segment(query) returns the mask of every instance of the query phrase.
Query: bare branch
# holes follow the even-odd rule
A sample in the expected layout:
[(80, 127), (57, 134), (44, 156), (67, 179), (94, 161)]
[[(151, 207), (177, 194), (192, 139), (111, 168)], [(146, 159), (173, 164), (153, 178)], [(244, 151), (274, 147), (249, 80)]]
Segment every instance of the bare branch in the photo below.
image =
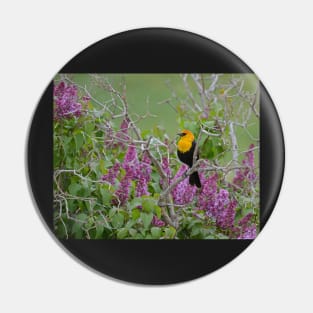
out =
[(194, 105), (196, 109), (200, 112), (202, 112), (202, 109), (201, 108), (196, 101), (193, 95), (189, 85), (188, 82), (188, 74), (183, 74), (182, 77), (183, 82), (187, 93), (190, 99)]
[(236, 135), (234, 129), (233, 122), (231, 121), (230, 120), (229, 125), (230, 134), (232, 145), (232, 151), (233, 159), (237, 164), (238, 162), (238, 147)]

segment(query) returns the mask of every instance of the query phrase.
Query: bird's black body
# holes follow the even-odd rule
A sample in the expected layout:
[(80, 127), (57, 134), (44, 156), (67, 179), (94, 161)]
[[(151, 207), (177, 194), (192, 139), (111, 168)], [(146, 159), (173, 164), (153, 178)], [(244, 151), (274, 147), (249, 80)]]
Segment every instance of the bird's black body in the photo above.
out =
[[(178, 150), (177, 149), (177, 154), (180, 161), (184, 163), (190, 167), (192, 167), (193, 163), (193, 157), (196, 144), (195, 140), (194, 142), (193, 140), (191, 149), (186, 152), (183, 153)], [(189, 177), (189, 181), (190, 185), (195, 185), (199, 188), (201, 188), (201, 184), (198, 172), (193, 172)], [(199, 158), (199, 154), (198, 152), (197, 159)]]
[[(177, 154), (180, 161), (184, 163), (190, 167), (192, 167), (193, 163), (193, 156), (195, 148), (196, 143), (193, 140), (191, 149), (184, 153), (183, 153), (178, 150), (177, 149)], [(197, 156), (197, 160), (199, 157), (200, 156)]]

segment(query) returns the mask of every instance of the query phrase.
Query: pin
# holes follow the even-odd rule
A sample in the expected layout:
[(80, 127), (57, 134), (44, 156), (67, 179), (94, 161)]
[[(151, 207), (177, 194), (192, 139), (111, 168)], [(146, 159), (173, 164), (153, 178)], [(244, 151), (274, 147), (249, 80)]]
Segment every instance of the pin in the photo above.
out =
[(124, 32), (105, 39), (87, 48), (66, 64), (52, 80), (40, 100), (33, 118), (28, 139), (28, 176), (37, 208), (55, 240), (84, 264), (102, 274), (124, 281), (145, 284), (170, 284), (191, 280), (219, 269), (239, 255), (259, 234), (273, 211), (281, 186), (284, 169), (284, 142), (280, 122), (272, 100), (257, 76), (242, 60), (217, 43), (195, 34), (179, 30), (160, 28), (148, 28)]

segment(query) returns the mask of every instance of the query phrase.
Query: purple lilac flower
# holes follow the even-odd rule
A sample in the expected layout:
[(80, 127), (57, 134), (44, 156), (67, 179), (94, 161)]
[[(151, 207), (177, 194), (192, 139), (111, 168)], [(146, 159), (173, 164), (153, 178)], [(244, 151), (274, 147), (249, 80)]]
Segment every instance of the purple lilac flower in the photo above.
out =
[[(181, 205), (189, 203), (192, 201), (196, 193), (197, 189), (195, 186), (191, 186), (189, 183), (189, 178), (187, 177), (175, 187), (172, 192), (173, 200), (175, 204), (179, 204)], [(177, 173), (174, 178), (174, 180), (178, 179), (180, 177), (188, 170), (188, 166), (186, 165), (182, 165)]]
[(206, 211), (209, 204), (211, 200), (217, 191), (217, 182), (218, 176), (215, 172), (215, 174), (211, 176), (204, 180), (203, 185), (202, 191), (198, 199), (198, 205), (199, 209), (202, 209)]
[(87, 103), (91, 98), (90, 96), (83, 96), (82, 99), (83, 102)]
[[(119, 131), (116, 134), (117, 139), (118, 143), (118, 144), (121, 148), (125, 148), (126, 146), (125, 141), (128, 141), (130, 137), (129, 137), (128, 133), (129, 127), (129, 119), (125, 118), (121, 123)], [(119, 139), (121, 140), (118, 140)]]
[(152, 225), (156, 226), (157, 227), (161, 227), (165, 226), (165, 222), (157, 218), (158, 217), (154, 215), (152, 221)]
[(238, 225), (243, 227), (247, 226), (250, 222), (253, 216), (253, 214), (251, 213), (249, 213), (245, 216), (240, 220), (239, 219)]
[(239, 233), (238, 239), (255, 239), (256, 235), (256, 225), (250, 222), (253, 216), (253, 214), (251, 213), (249, 213), (241, 219), (238, 223), (239, 226), (241, 227)]
[[(167, 157), (163, 157), (162, 160), (162, 168), (167, 177), (168, 184), (169, 183), (170, 183), (171, 174), (171, 170), (169, 165), (169, 161)], [(161, 177), (160, 180), (160, 184), (163, 189), (165, 186), (164, 182), (163, 181)]]
[(148, 153), (144, 153), (142, 159), (142, 160), (139, 164), (139, 166), (136, 179), (137, 179), (136, 189), (135, 193), (136, 197), (140, 197), (144, 195), (151, 195), (148, 191), (148, 182), (150, 181), (152, 169), (151, 168), (151, 161), (147, 154)]
[(114, 143), (113, 132), (112, 126), (108, 121), (107, 123), (106, 121), (105, 126), (106, 132), (105, 130), (104, 144), (105, 148), (109, 148), (109, 149), (114, 147)]
[(237, 170), (234, 177), (233, 182), (235, 185), (242, 188), (244, 184), (245, 180), (251, 183), (255, 183), (257, 178), (256, 174), (254, 170), (255, 164), (254, 159), (254, 155), (253, 150), (254, 146), (252, 143), (249, 147), (249, 151), (247, 151), (245, 155), (245, 159), (241, 163), (246, 166), (246, 168)]
[(113, 204), (116, 205), (124, 205), (128, 199), (130, 190), (131, 182), (131, 178), (126, 174), (121, 181), (119, 187), (115, 193), (115, 195), (117, 199), (113, 199)]
[(77, 86), (73, 84), (74, 85), (68, 85), (62, 80), (59, 84), (54, 87), (54, 93), (55, 107), (54, 114), (56, 119), (60, 119), (65, 118), (69, 119), (75, 116), (77, 117), (81, 115), (82, 111), (82, 105), (78, 101), (78, 97)]
[(120, 170), (121, 164), (117, 162), (117, 163), (114, 164), (112, 168), (109, 169), (108, 173), (102, 176), (100, 180), (108, 182), (113, 185), (115, 184), (115, 179), (116, 179), (118, 175)]
[(256, 226), (257, 225), (253, 224), (249, 226), (246, 226), (243, 230), (242, 228), (242, 232), (238, 238), (239, 239), (255, 239), (256, 235)]
[(227, 229), (233, 227), (235, 219), (235, 209), (238, 203), (234, 200), (231, 200), (228, 191), (224, 189), (220, 189), (218, 192), (217, 182), (218, 176), (215, 172), (215, 174), (211, 176), (204, 180), (202, 192), (199, 196), (198, 201), (198, 209), (205, 211), (206, 215), (215, 220), (217, 225), (223, 229)]
[(249, 151), (247, 152), (246, 153), (246, 159), (243, 160), (243, 164), (249, 167), (245, 170), (245, 174), (248, 180), (249, 181), (253, 183), (256, 179), (256, 174), (254, 171), (255, 164), (254, 159), (254, 154), (252, 148), (253, 150), (254, 146), (252, 143), (249, 147)]
[(113, 200), (113, 204), (116, 205), (121, 204), (119, 205), (124, 205), (128, 199), (129, 197), (131, 182), (133, 180), (137, 173), (137, 166), (138, 162), (136, 148), (133, 146), (129, 146), (129, 147), (124, 158), (123, 164), (121, 166), (125, 171), (126, 172), (124, 177), (123, 177), (117, 190), (115, 193), (116, 199)]
[(138, 160), (136, 147), (134, 145), (130, 145), (126, 153), (122, 166), (125, 169), (126, 173), (129, 177), (129, 178), (134, 179), (137, 177), (138, 167)]
[(237, 201), (235, 200), (231, 201), (223, 208), (224, 207), (220, 207), (220, 209), (218, 213), (216, 218), (218, 226), (224, 229), (230, 228), (234, 225), (235, 217), (236, 212), (235, 209), (237, 205)]
[(122, 164), (117, 163), (111, 168), (107, 174), (102, 176), (102, 181), (107, 181), (114, 185), (115, 180), (118, 175), (121, 168), (125, 169), (125, 175), (122, 179), (115, 194), (117, 199), (113, 200), (113, 204), (117, 205), (118, 204), (122, 205), (125, 204), (129, 197), (131, 181), (136, 181), (136, 185), (135, 196), (140, 197), (144, 195), (149, 195), (148, 188), (148, 182), (150, 181), (152, 169), (151, 168), (151, 163), (150, 159), (146, 153), (143, 154), (141, 162), (138, 161), (137, 151), (134, 145), (129, 146), (124, 158), (124, 160)]

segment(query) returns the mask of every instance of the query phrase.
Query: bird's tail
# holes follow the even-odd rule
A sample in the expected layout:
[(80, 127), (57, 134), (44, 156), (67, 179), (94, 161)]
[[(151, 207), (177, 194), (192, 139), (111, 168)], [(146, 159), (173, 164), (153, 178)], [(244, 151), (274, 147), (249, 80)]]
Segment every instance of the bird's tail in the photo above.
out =
[(198, 174), (198, 172), (196, 172), (192, 173), (189, 177), (189, 181), (190, 185), (193, 185), (191, 186), (195, 185), (199, 188), (201, 188), (201, 183), (200, 178)]

